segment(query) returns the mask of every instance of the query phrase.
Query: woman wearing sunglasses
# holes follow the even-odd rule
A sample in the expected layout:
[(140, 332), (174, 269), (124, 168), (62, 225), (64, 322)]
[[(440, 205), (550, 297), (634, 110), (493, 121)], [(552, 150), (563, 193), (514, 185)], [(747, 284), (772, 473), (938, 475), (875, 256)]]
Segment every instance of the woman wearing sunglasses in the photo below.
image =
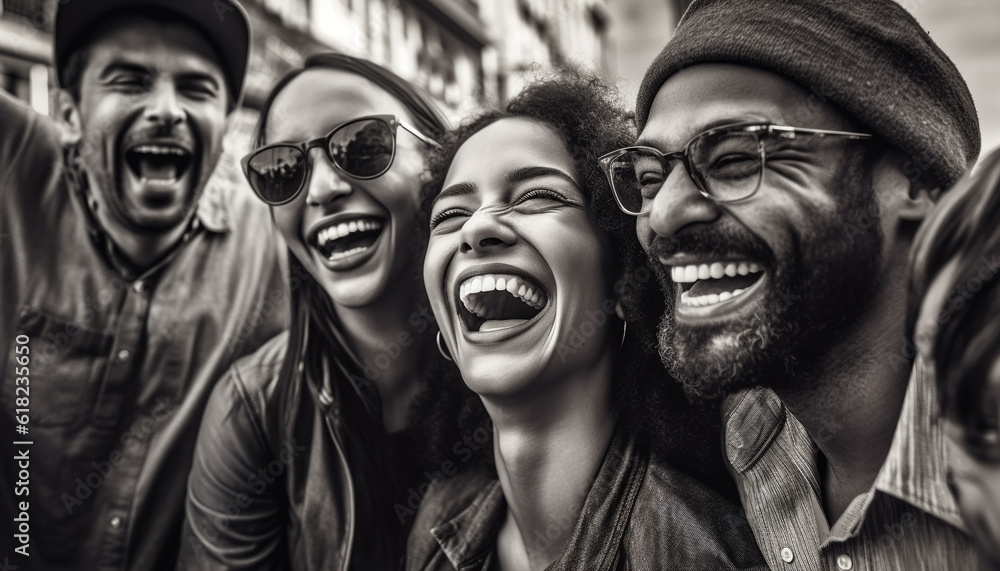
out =
[[(290, 250), (291, 329), (236, 365), (220, 380), (205, 413), (190, 479), (180, 569), (398, 569), (412, 515), (407, 516), (409, 490), (419, 488), (422, 475), (410, 413), (423, 390), (440, 385), (442, 359), (434, 347), (434, 328), (419, 279), (424, 244), (418, 215), (425, 158), (446, 126), (430, 98), (392, 73), (370, 62), (342, 55), (325, 54), (309, 58), (304, 66), (281, 79), (264, 103), (253, 149), (242, 161), (245, 176), (258, 197), (272, 207), (273, 218)], [(447, 395), (424, 396), (438, 405)]]
[[(707, 450), (718, 446), (716, 440), (688, 425), (685, 397), (667, 377), (650, 346), (663, 302), (634, 234), (634, 225), (617, 207), (596, 159), (631, 140), (630, 118), (608, 89), (592, 79), (570, 73), (531, 85), (502, 111), (487, 113), (449, 135), (431, 161), (430, 236), (423, 276), (448, 355), (458, 366), (467, 385), (479, 395), (494, 424), (492, 451), (496, 472), (470, 470), (438, 486), (426, 496), (409, 541), (407, 565), (410, 570), (564, 570), (766, 568), (750, 530), (736, 506), (667, 463), (667, 456), (650, 450), (651, 425), (664, 421), (670, 429), (655, 434), (673, 441), (674, 451), (692, 445)], [(677, 454), (669, 459), (683, 465), (690, 457)], [(626, 276), (625, 267), (644, 268)]]

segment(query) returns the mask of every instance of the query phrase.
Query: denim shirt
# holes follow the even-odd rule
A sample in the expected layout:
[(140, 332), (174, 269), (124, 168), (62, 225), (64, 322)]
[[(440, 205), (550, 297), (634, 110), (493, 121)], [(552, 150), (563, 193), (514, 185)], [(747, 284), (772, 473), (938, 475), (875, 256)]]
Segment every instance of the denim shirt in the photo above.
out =
[[(288, 294), (276, 234), (266, 208), (247, 189), (213, 178), (199, 200), (195, 224), (164, 260), (141, 272), (117, 262), (108, 243), (93, 224), (73, 169), (64, 168), (64, 150), (53, 121), (0, 93), (0, 378), (0, 515), (0, 542), (12, 568), (56, 570), (172, 569), (179, 545), (186, 483), (201, 415), (215, 382), (234, 361), (251, 351), (285, 327)], [(14, 553), (16, 516), (24, 510), (28, 517), (28, 558)], [(19, 455), (27, 455), (28, 495), (20, 494), (13, 483), (21, 479)], [(24, 438), (9, 438), (23, 424)]]
[[(698, 482), (674, 469), (619, 427), (614, 436), (578, 519), (569, 523), (574, 529), (562, 555), (549, 567), (549, 571), (687, 569), (768, 569), (740, 509)], [(507, 510), (499, 480), (482, 472), (469, 471), (431, 488), (421, 505), (407, 548), (407, 571), (491, 571), (499, 569), (496, 540)]]

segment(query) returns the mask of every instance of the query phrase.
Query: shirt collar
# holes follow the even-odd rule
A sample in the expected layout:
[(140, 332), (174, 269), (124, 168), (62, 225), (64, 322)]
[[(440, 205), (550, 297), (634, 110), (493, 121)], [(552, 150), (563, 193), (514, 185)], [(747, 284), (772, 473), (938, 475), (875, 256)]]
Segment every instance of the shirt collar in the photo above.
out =
[(896, 431), (886, 460), (877, 476), (874, 488), (884, 493), (891, 495), (941, 519), (964, 531), (965, 527), (954, 499), (947, 486), (947, 467), (943, 432), (938, 411), (938, 394), (933, 379), (922, 359), (918, 359), (913, 368)]
[(230, 211), (227, 193), (223, 192), (223, 183), (219, 181), (218, 175), (213, 175), (209, 180), (198, 202), (196, 216), (204, 228), (215, 233), (226, 233), (230, 231)]
[[(955, 501), (947, 487), (945, 450), (937, 407), (936, 389), (922, 361), (918, 359), (912, 369), (899, 419), (889, 452), (876, 478), (873, 489), (899, 499), (964, 531), (964, 526)], [(726, 422), (726, 454), (734, 470), (742, 474), (750, 469), (768, 450), (782, 429), (802, 434), (803, 439), (792, 439), (811, 449), (802, 452), (814, 458), (814, 445), (799, 422), (790, 415), (775, 393), (768, 388), (756, 387), (733, 395), (725, 402), (723, 411)], [(851, 507), (861, 512), (859, 522), (875, 498), (870, 491), (856, 499)], [(821, 494), (814, 464), (813, 473), (806, 476), (819, 498)]]

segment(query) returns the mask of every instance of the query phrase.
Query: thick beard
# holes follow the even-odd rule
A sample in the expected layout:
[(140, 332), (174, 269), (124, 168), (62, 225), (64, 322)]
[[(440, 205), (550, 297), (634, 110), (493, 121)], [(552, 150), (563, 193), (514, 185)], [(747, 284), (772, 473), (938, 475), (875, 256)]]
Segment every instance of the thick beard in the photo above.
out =
[[(792, 387), (803, 388), (831, 346), (858, 322), (870, 309), (871, 301), (881, 285), (880, 269), (884, 239), (879, 222), (879, 205), (875, 197), (870, 168), (849, 168), (837, 190), (843, 193), (836, 217), (816, 218), (813, 230), (803, 237), (798, 254), (789, 260), (763, 264), (768, 274), (763, 312), (744, 323), (693, 327), (675, 324), (673, 303), (669, 303), (659, 328), (658, 345), (660, 356), (669, 370), (694, 398), (715, 399), (751, 386)], [(742, 234), (738, 252), (755, 253), (754, 259), (761, 260), (762, 250), (771, 251), (742, 228), (721, 232), (722, 236), (703, 236), (710, 243), (731, 243)], [(676, 286), (655, 258), (652, 262), (668, 301), (675, 297)]]

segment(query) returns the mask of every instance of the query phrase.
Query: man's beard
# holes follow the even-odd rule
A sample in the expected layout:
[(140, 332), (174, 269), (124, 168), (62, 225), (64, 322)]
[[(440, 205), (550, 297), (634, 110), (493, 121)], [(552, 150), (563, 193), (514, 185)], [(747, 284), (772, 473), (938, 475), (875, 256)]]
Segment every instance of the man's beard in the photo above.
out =
[[(750, 386), (802, 387), (830, 347), (869, 310), (873, 297), (880, 287), (883, 237), (879, 221), (879, 206), (872, 187), (870, 168), (850, 169), (841, 182), (838, 215), (815, 219), (813, 227), (787, 260), (777, 261), (771, 249), (742, 226), (722, 226), (688, 234), (669, 241), (656, 240), (651, 249), (652, 264), (669, 303), (658, 332), (659, 354), (665, 365), (695, 398), (714, 399)], [(767, 273), (763, 310), (744, 322), (690, 326), (675, 322), (676, 286), (656, 257), (676, 251), (698, 254), (743, 254), (760, 263)]]

